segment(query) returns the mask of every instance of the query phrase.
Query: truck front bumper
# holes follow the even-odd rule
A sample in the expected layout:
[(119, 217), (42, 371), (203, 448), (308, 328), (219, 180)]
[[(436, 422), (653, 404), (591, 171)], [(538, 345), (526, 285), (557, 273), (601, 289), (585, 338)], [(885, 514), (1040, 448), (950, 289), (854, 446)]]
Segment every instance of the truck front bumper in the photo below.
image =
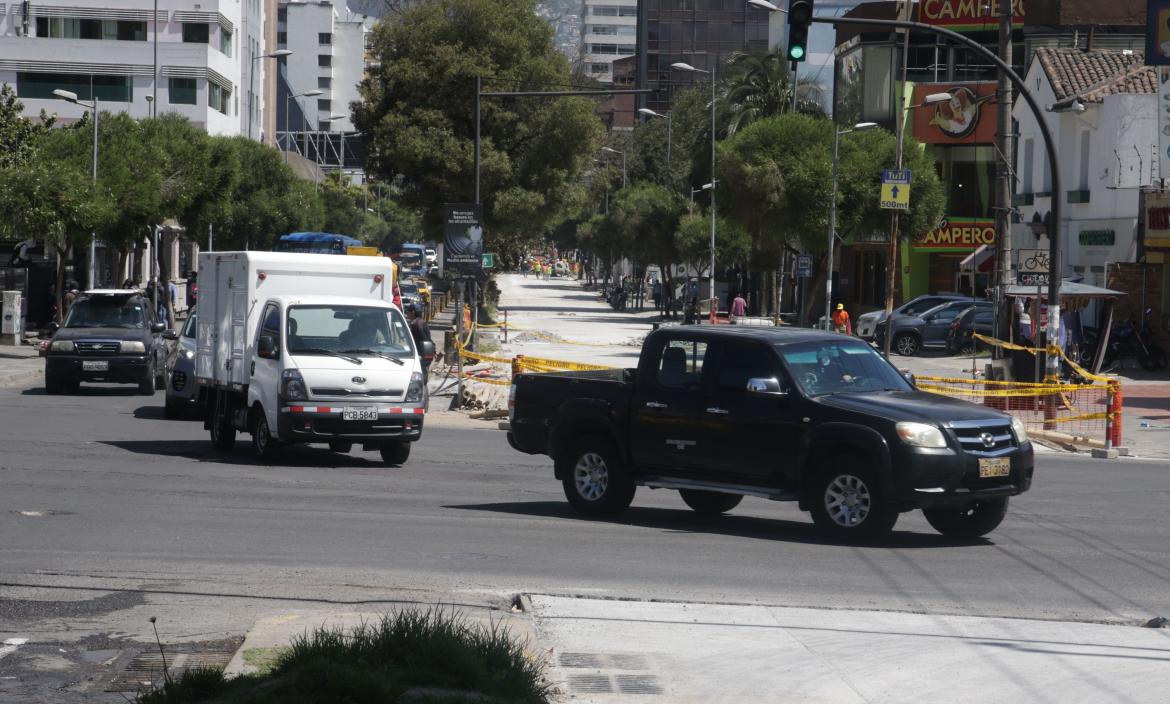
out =
[(65, 382), (82, 382), (139, 383), (149, 372), (149, 357), (145, 355), (135, 355), (83, 356), (55, 353), (45, 356), (47, 374)]
[[(386, 440), (415, 441), (420, 438), (425, 416), (424, 404), (397, 404), (392, 406), (379, 404), (342, 405), (312, 405), (304, 404), (286, 404), (281, 407), (278, 420), (278, 436), (284, 442), (324, 442), (335, 441), (376, 442)], [(376, 411), (377, 418), (370, 417)]]
[[(901, 456), (894, 459), (905, 470), (897, 493), (900, 500), (915, 507), (952, 506), (965, 504), (975, 500), (1014, 496), (1028, 491), (1031, 487), (1034, 468), (1034, 454), (1031, 442), (1025, 442), (1010, 451), (991, 457), (950, 450), (933, 450), (914, 448), (904, 448)], [(1007, 461), (1008, 474), (1000, 476), (981, 476), (981, 465), (995, 460)]]

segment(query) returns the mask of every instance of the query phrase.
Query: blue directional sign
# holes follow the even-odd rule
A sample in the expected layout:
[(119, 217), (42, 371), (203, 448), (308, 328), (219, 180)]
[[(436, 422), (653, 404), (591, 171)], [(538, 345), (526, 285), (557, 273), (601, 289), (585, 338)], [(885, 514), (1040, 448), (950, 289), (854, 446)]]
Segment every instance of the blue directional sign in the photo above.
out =
[(810, 255), (797, 255), (796, 262), (797, 278), (811, 278), (813, 274), (813, 257)]

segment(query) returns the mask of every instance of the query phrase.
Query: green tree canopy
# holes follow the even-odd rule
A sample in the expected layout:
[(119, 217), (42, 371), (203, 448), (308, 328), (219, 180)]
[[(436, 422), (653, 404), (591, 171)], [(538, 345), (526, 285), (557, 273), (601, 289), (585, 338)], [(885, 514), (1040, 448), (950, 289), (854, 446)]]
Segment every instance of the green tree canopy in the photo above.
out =
[(795, 97), (795, 112), (823, 116), (824, 88), (816, 77), (801, 77), (794, 83), (784, 51), (778, 47), (768, 52), (734, 54), (728, 62), (725, 79), (721, 81), (719, 99), (726, 134), (731, 135), (757, 119), (793, 112), (793, 97)]

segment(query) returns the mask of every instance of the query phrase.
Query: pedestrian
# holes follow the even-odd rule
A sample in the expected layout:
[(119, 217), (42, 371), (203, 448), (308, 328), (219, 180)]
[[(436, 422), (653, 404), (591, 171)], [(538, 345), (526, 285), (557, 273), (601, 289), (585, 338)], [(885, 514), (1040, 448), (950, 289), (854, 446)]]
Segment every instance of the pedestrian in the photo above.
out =
[(852, 334), (850, 317), (842, 303), (837, 303), (836, 310), (832, 316), (832, 323), (835, 331), (839, 333), (848, 334)]
[(656, 311), (661, 311), (662, 307), (662, 284), (656, 278), (652, 280), (652, 296)]
[[(416, 304), (408, 306), (407, 314), (412, 335), (416, 348), (421, 351), (421, 343), (424, 341), (429, 341), (433, 343), (430, 330), (422, 314), (421, 306)], [(423, 368), (424, 378), (428, 377), (431, 360), (419, 357)]]
[(692, 325), (697, 323), (698, 317), (698, 297), (692, 297), (686, 307), (683, 325)]
[(738, 319), (745, 316), (747, 304), (741, 292), (737, 292), (730, 306), (730, 315), (731, 323), (735, 324)]

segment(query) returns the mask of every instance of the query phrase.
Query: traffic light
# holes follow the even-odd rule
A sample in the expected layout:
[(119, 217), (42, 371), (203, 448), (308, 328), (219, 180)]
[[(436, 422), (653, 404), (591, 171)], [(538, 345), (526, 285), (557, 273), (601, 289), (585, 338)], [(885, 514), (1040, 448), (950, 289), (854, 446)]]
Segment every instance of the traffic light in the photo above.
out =
[(809, 27), (813, 14), (813, 0), (790, 0), (788, 11), (789, 34), (788, 47), (788, 59), (793, 62), (802, 62), (806, 60)]

